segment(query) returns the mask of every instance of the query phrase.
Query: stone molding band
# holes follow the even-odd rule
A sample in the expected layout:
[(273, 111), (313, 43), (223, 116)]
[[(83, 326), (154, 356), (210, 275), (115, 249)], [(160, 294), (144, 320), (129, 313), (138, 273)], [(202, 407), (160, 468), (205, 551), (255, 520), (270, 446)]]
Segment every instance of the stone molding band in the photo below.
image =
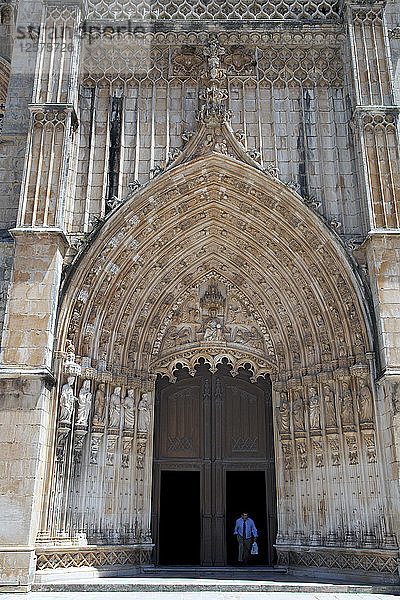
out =
[(62, 568), (87, 567), (104, 567), (118, 565), (131, 565), (135, 566), (140, 565), (149, 564), (153, 547), (153, 544), (139, 544), (141, 545), (119, 546), (94, 546), (82, 548), (37, 548), (36, 551), (38, 571)]
[(332, 548), (326, 549), (322, 548), (304, 547), (300, 549), (288, 546), (276, 548), (278, 557), (277, 563), (281, 566), (293, 567), (322, 568), (358, 571), (382, 573), (389, 573), (395, 575), (398, 573), (398, 551), (382, 550), (368, 551), (353, 549)]

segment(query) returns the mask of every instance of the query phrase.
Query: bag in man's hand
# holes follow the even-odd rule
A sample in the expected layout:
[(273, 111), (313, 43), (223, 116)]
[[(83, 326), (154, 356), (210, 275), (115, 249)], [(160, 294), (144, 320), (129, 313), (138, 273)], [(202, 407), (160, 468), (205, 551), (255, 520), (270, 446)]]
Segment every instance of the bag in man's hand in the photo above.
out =
[(251, 555), (258, 555), (258, 546), (257, 542), (254, 541), (252, 545), (251, 551)]

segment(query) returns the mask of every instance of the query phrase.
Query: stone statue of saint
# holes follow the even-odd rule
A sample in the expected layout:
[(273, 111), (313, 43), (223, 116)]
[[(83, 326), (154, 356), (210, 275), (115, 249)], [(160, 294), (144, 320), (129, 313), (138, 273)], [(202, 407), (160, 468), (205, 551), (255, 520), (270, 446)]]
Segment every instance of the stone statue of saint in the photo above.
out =
[(365, 380), (362, 380), (360, 394), (358, 399), (360, 419), (360, 422), (364, 423), (373, 421), (373, 407), (372, 396), (371, 391)]
[(297, 393), (293, 402), (293, 418), (294, 428), (297, 430), (305, 430), (304, 415), (304, 404), (303, 399), (299, 393)]
[(329, 385), (325, 384), (323, 389), (324, 393), (325, 414), (326, 418), (326, 426), (336, 426), (337, 424), (334, 395)]
[(95, 396), (94, 404), (94, 408), (93, 423), (99, 425), (103, 425), (105, 421), (105, 409), (106, 405), (105, 398), (105, 384), (101, 382), (98, 386)]
[(79, 394), (77, 412), (76, 425), (87, 425), (91, 406), (92, 394), (90, 390), (90, 380), (84, 380)]
[(278, 415), (278, 421), (279, 431), (282, 433), (286, 433), (290, 431), (290, 420), (289, 416), (290, 404), (286, 392), (280, 392), (280, 403)]
[(150, 429), (151, 415), (151, 402), (149, 393), (143, 393), (139, 402), (138, 407), (138, 431), (144, 433), (148, 433)]
[(309, 401), (310, 421), (310, 425), (311, 429), (320, 429), (320, 400), (315, 387), (311, 387), (309, 390)]
[(346, 425), (354, 425), (354, 417), (353, 402), (352, 393), (347, 382), (343, 382), (343, 395), (341, 399), (341, 413), (342, 423)]
[(75, 377), (71, 376), (67, 378), (67, 382), (63, 385), (60, 398), (60, 410), (59, 421), (65, 423), (70, 423), (71, 421), (75, 397), (74, 399), (73, 386)]
[(223, 341), (223, 329), (221, 324), (218, 319), (214, 318), (208, 322), (205, 330), (204, 337), (204, 341)]
[(135, 408), (134, 389), (129, 389), (123, 402), (124, 412), (124, 429), (133, 429), (135, 425)]
[(119, 428), (120, 424), (121, 416), (121, 396), (120, 398), (121, 391), (121, 387), (115, 387), (114, 391), (110, 397), (109, 414), (109, 422), (108, 424), (109, 428)]

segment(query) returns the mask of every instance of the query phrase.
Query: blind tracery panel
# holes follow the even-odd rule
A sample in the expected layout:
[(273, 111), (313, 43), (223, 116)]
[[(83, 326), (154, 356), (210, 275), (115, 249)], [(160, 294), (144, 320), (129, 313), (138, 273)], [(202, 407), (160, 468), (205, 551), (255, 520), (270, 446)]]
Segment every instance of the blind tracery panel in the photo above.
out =
[(191, 20), (257, 20), (261, 19), (272, 20), (281, 20), (285, 19), (296, 20), (330, 20), (339, 18), (339, 3), (329, 0), (268, 0), (264, 2), (257, 2), (253, 0), (240, 0), (236, 2), (227, 0), (222, 2), (218, 0), (197, 0), (193, 1), (183, 0), (156, 0), (152, 2), (129, 0), (89, 0), (88, 19), (126, 19)]

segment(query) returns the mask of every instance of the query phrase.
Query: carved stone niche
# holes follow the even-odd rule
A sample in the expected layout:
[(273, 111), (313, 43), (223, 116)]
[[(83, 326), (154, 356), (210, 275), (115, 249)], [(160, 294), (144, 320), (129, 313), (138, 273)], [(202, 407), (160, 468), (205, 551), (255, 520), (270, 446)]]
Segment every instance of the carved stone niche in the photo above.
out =
[(328, 435), (327, 439), (330, 453), (330, 457), (331, 463), (334, 466), (338, 466), (341, 464), (340, 447), (340, 441), (338, 436), (334, 435)]
[(296, 452), (298, 461), (298, 465), (300, 469), (307, 469), (308, 465), (308, 455), (307, 440), (306, 438), (296, 439)]
[(100, 447), (101, 442), (104, 435), (104, 429), (92, 429), (91, 435), (90, 446), (89, 463), (92, 465), (98, 465), (98, 455)]

